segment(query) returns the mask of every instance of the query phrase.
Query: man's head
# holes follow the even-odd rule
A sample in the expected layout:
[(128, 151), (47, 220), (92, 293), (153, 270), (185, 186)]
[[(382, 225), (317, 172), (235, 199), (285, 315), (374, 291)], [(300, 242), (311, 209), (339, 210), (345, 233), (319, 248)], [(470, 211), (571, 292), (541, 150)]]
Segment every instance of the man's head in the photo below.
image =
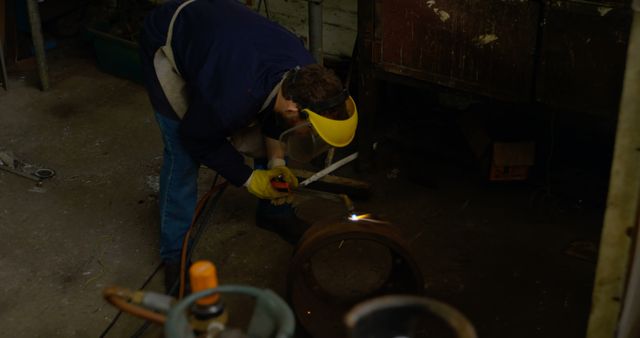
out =
[[(275, 104), (274, 110), (281, 115), (290, 126), (294, 126), (305, 121), (300, 113), (304, 109), (339, 96), (343, 92), (343, 87), (340, 80), (333, 71), (317, 64), (313, 64), (297, 69), (291, 70), (283, 82)], [(330, 109), (316, 112), (321, 115), (336, 120), (343, 120), (349, 118), (345, 104), (340, 104)]]
[(289, 72), (283, 82), (276, 99), (274, 109), (286, 122), (290, 128), (280, 135), (280, 141), (286, 145), (289, 156), (301, 161), (307, 161), (332, 147), (343, 147), (347, 145), (353, 140), (357, 126), (358, 119), (356, 106), (353, 100), (343, 88), (342, 83), (332, 71), (318, 65), (310, 65), (303, 68), (297, 68)]

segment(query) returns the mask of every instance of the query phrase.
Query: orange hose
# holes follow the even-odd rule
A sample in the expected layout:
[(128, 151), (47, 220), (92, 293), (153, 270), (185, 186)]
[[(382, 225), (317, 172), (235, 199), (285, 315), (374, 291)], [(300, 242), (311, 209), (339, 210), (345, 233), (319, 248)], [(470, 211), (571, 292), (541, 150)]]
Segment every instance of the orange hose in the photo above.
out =
[(158, 324), (164, 324), (166, 320), (166, 316), (152, 311), (140, 306), (130, 303), (132, 292), (128, 289), (116, 287), (108, 287), (103, 290), (103, 295), (106, 300), (120, 310), (128, 313), (143, 319), (151, 321)]
[(198, 203), (189, 229), (185, 235), (183, 242), (181, 253), (180, 274), (180, 281), (179, 288), (178, 299), (182, 299), (184, 297), (186, 282), (186, 265), (188, 246), (188, 242), (195, 224), (206, 204), (213, 193), (217, 191), (224, 186), (228, 184), (228, 182), (223, 182), (213, 187), (200, 199)]

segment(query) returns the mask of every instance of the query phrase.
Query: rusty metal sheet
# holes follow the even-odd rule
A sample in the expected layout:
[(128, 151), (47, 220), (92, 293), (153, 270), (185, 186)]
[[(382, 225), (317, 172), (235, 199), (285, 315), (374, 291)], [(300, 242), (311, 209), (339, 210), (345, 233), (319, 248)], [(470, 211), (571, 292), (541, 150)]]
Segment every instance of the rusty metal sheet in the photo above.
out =
[(512, 101), (528, 101), (532, 99), (534, 60), (540, 4), (534, 1), (443, 0), (377, 0), (373, 59), (375, 64), (384, 71), (429, 81), (445, 86)]
[(537, 100), (556, 107), (602, 115), (616, 114), (619, 103), (626, 57), (628, 37), (632, 14), (628, 6), (611, 7), (596, 3), (565, 1), (549, 1), (545, 8), (540, 56), (539, 73), (537, 84)]
[[(632, 1), (633, 0), (568, 0), (568, 1), (576, 3), (589, 4), (591, 5), (617, 7), (624, 6), (629, 7)], [(556, 0), (552, 0), (556, 2), (558, 1)], [(548, 0), (547, 0), (545, 1), (552, 2)]]

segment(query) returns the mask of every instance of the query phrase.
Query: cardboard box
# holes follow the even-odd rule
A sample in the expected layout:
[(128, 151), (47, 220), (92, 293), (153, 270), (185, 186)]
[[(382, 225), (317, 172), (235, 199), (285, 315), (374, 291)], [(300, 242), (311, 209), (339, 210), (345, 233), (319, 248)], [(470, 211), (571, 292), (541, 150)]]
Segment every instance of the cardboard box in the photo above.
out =
[(535, 162), (535, 143), (524, 133), (520, 137), (516, 129), (512, 129), (510, 124), (506, 123), (506, 128), (510, 133), (500, 133), (500, 128), (495, 127), (496, 122), (505, 123), (499, 119), (489, 120), (485, 114), (470, 111), (460, 116), (459, 125), (471, 152), (482, 172), (484, 177), (490, 181), (519, 181), (529, 179), (531, 169)]
[(489, 181), (511, 181), (526, 180), (529, 176), (529, 172), (534, 163), (535, 157), (535, 142), (493, 142), (491, 161), (489, 172)]

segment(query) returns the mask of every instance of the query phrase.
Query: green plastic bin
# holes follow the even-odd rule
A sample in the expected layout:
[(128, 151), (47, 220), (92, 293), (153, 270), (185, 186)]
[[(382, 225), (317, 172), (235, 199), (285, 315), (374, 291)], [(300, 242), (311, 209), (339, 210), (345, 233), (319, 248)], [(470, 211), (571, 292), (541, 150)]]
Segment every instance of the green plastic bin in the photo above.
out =
[(90, 38), (93, 40), (93, 44), (97, 58), (98, 67), (103, 71), (116, 76), (128, 79), (141, 84), (143, 83), (142, 71), (138, 44), (107, 33), (101, 29), (96, 27), (87, 27)]

